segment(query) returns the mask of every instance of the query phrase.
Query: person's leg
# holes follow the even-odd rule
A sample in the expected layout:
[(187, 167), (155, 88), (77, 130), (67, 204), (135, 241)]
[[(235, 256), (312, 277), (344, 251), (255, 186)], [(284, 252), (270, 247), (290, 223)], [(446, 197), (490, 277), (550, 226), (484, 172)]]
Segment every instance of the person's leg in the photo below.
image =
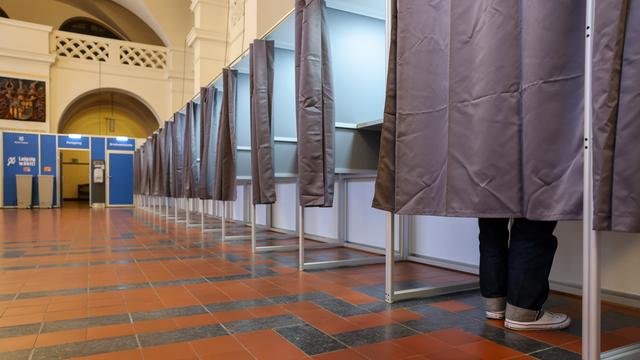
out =
[(557, 224), (555, 221), (534, 221), (526, 219), (515, 219), (511, 229), (511, 236), (509, 252), (509, 263), (506, 323), (508, 327), (525, 330), (534, 329), (555, 328), (559, 326), (568, 325), (569, 319), (565, 315), (548, 313), (544, 320), (545, 313), (541, 311), (549, 293), (549, 284), (548, 280), (557, 246), (557, 240), (553, 233)]
[(492, 219), (480, 218), (478, 221), (480, 230), (479, 234), (480, 250), (480, 284), (481, 292), (486, 304), (487, 317), (500, 319), (505, 317), (504, 316), (508, 286), (508, 273), (509, 219)]

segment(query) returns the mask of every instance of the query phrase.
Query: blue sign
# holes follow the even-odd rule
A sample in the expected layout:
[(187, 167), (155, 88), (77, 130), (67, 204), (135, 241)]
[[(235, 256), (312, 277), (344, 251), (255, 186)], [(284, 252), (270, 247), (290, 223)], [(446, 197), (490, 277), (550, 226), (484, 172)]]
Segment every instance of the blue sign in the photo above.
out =
[[(56, 135), (44, 135), (40, 135), (40, 174), (54, 176), (54, 189), (56, 189), (57, 185), (57, 150)], [(53, 205), (56, 206), (57, 204), (57, 191), (54, 190), (53, 194)]]
[[(16, 175), (32, 175), (37, 178), (39, 169), (38, 162), (39, 136), (35, 134), (11, 133), (5, 132), (3, 135), (3, 155), (4, 177), (4, 186), (3, 190), (4, 196), (4, 206), (17, 206), (16, 183)], [(36, 186), (34, 184), (34, 191)]]
[(58, 135), (58, 147), (62, 149), (89, 149), (89, 142), (90, 136), (72, 135)]
[(107, 150), (135, 151), (135, 139), (121, 138), (108, 138), (107, 141)]

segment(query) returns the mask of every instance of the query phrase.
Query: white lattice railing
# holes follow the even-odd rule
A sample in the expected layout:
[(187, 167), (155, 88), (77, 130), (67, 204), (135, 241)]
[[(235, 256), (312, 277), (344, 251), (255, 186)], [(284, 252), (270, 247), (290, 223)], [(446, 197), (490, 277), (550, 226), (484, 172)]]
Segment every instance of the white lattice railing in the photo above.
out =
[(168, 65), (168, 48), (157, 46), (110, 39), (54, 30), (52, 42), (52, 52), (61, 57), (80, 59), (90, 61), (97, 61), (112, 64), (116, 64), (162, 70), (167, 69)]

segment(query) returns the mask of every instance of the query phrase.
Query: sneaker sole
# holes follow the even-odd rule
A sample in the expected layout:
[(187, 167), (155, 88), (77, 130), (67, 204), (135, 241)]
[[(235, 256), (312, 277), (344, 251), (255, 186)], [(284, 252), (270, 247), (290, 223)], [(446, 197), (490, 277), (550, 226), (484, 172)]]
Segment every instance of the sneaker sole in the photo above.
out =
[(505, 318), (505, 313), (500, 313), (486, 312), (486, 318), (492, 320), (504, 320)]
[(505, 327), (512, 330), (521, 331), (534, 331), (555, 330), (559, 330), (564, 329), (570, 326), (572, 320), (568, 319), (560, 323), (548, 324), (530, 324), (505, 321)]

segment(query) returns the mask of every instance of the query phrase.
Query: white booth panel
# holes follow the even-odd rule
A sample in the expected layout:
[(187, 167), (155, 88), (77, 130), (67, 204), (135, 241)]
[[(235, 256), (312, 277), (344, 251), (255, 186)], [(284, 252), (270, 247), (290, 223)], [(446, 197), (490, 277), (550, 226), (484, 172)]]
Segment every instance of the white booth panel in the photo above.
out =
[(347, 238), (349, 242), (380, 248), (385, 248), (386, 238), (386, 212), (371, 207), (372, 198), (374, 193), (375, 181), (370, 179), (364, 180), (350, 180), (347, 184), (347, 217), (348, 221), (347, 232)]
[(267, 206), (263, 205), (257, 205), (256, 208), (256, 215), (255, 213), (256, 219), (256, 224), (259, 225), (267, 225), (267, 220), (266, 222), (267, 216), (267, 212), (266, 210)]
[(410, 248), (411, 253), (421, 256), (474, 267), (479, 266), (479, 257), (478, 230), (477, 219), (463, 218), (451, 218), (427, 216), (415, 216), (413, 219), (413, 226), (410, 230), (411, 242)]
[(276, 192), (277, 200), (272, 209), (272, 219), (273, 227), (281, 229), (294, 231), (296, 228), (297, 198), (296, 182), (290, 183), (276, 183)]
[(334, 192), (333, 207), (329, 208), (317, 208), (311, 207), (305, 209), (305, 220), (304, 224), (305, 228), (305, 234), (313, 235), (333, 239), (338, 239), (338, 209), (339, 197), (344, 195), (340, 193), (338, 185), (335, 183)]
[(305, 208), (305, 232), (306, 234), (319, 236), (334, 239), (338, 239), (338, 213), (336, 203), (337, 198), (334, 198), (334, 206), (330, 208)]

